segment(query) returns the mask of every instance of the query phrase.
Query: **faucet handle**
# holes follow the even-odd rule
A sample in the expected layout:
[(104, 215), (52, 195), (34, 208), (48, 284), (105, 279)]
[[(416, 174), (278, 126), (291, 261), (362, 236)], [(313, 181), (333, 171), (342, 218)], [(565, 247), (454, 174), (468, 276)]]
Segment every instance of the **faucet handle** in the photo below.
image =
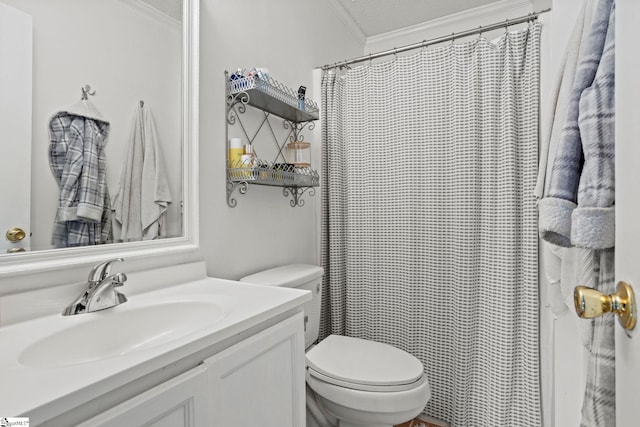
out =
[(124, 282), (128, 281), (127, 280), (127, 276), (126, 274), (121, 272), (116, 274), (112, 276), (112, 286), (115, 287), (120, 287), (124, 285)]
[(125, 260), (122, 258), (115, 258), (96, 265), (92, 269), (89, 275), (88, 280), (90, 283), (94, 283), (99, 282), (103, 280), (108, 277), (109, 273), (110, 273), (111, 265), (116, 262), (121, 262)]

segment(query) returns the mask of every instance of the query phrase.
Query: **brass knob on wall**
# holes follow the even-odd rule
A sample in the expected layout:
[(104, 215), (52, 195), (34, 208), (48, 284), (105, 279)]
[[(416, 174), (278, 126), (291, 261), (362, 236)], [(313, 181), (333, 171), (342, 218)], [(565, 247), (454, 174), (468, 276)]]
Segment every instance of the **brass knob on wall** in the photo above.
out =
[(13, 227), (6, 232), (6, 237), (9, 241), (16, 242), (23, 240), (26, 236), (26, 234), (23, 229), (22, 229), (18, 227)]
[(637, 314), (635, 298), (633, 290), (631, 286), (622, 280), (617, 286), (617, 292), (610, 295), (606, 295), (594, 289), (582, 286), (577, 286), (574, 291), (574, 301), (576, 312), (580, 318), (594, 318), (610, 312), (617, 314), (621, 325), (628, 330), (633, 330), (637, 322)]

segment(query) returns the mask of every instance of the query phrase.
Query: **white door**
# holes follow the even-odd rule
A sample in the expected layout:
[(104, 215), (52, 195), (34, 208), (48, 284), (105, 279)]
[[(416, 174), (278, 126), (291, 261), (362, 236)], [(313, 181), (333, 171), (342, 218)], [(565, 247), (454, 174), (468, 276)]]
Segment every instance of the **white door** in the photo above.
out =
[[(0, 230), (0, 255), (12, 250), (29, 250), (31, 167), (32, 73), (32, 22), (30, 16), (0, 2), (0, 58), (2, 59), (0, 69)], [(18, 231), (7, 237), (7, 231), (13, 229)], [(18, 229), (23, 230), (25, 238), (20, 239), (21, 234)]]
[[(616, 0), (616, 7), (616, 253), (616, 279), (626, 281), (633, 286), (636, 296), (640, 296), (640, 50), (637, 45), (640, 38), (640, 0)], [(617, 419), (616, 427), (637, 427), (640, 423), (640, 333), (640, 324), (628, 337), (623, 328), (616, 324), (616, 397)]]

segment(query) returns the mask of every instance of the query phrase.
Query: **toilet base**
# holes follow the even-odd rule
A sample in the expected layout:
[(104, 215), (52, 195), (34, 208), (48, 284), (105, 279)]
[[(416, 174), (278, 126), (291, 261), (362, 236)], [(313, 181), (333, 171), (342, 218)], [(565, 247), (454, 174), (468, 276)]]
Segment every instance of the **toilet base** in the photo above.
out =
[(351, 421), (340, 420), (334, 417), (323, 405), (325, 399), (320, 399), (307, 384), (306, 389), (306, 427), (394, 427), (394, 424), (373, 422), (369, 419), (360, 423), (355, 423)]
[(419, 414), (422, 408), (412, 411), (389, 413), (372, 413), (359, 411), (336, 404), (319, 396), (319, 401), (325, 412), (337, 418), (337, 427), (393, 427), (397, 424), (410, 420), (414, 417)]
[[(308, 368), (306, 377), (308, 390), (307, 397), (307, 407), (314, 402), (320, 413), (326, 418), (328, 426), (349, 427), (390, 427), (411, 420), (416, 416), (420, 414), (430, 397), (430, 390), (426, 378), (422, 377), (413, 388), (401, 391), (381, 392), (362, 391), (334, 385), (321, 380), (310, 374), (310, 370)], [(322, 427), (325, 422), (318, 422)]]

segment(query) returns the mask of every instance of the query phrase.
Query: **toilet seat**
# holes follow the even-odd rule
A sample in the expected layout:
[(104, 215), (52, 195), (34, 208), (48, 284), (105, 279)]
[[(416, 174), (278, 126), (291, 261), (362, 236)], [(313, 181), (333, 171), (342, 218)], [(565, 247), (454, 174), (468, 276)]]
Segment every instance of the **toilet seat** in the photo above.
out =
[(406, 391), (411, 390), (419, 386), (426, 381), (425, 376), (421, 377), (416, 381), (410, 384), (390, 385), (372, 385), (362, 384), (341, 380), (325, 375), (314, 370), (313, 368), (307, 367), (308, 375), (329, 384), (359, 391), (386, 392)]
[(330, 384), (355, 390), (365, 391), (384, 392), (404, 391), (414, 389), (426, 381), (423, 374), (423, 367), (420, 361), (410, 354), (395, 347), (377, 342), (332, 334), (306, 353), (308, 375)]

